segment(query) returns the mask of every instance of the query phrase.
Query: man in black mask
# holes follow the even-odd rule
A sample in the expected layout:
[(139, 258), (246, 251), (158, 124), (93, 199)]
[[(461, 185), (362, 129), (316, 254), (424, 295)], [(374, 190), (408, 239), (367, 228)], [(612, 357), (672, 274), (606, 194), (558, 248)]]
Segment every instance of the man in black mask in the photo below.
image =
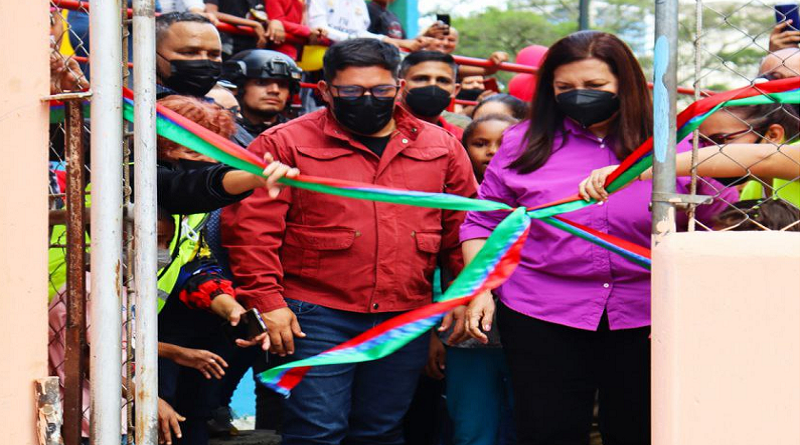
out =
[(428, 50), (411, 53), (403, 60), (400, 70), (400, 77), (404, 80), (406, 85), (402, 92), (402, 104), (417, 118), (440, 126), (461, 140), (464, 130), (448, 122), (441, 115), (460, 91), (460, 86), (457, 82), (457, 66), (452, 56), (441, 52)]
[(222, 50), (220, 36), (215, 26), (206, 18), (198, 14), (187, 12), (173, 12), (159, 16), (156, 21), (156, 59), (158, 89), (156, 94), (159, 98), (173, 94), (204, 97), (216, 83), (221, 74), (222, 58)]
[[(307, 358), (329, 349), (389, 319), (430, 303), (433, 272), (438, 257), (457, 275), (461, 266), (458, 233), (464, 212), (404, 206), (353, 199), (287, 188), (273, 202), (261, 191), (222, 211), (222, 241), (228, 252), (240, 303), (259, 309), (267, 325), (273, 353), (293, 359)], [(395, 47), (375, 39), (350, 39), (331, 46), (324, 55), (324, 80), (318, 84), (327, 107), (266, 130), (247, 149), (260, 157), (267, 152), (309, 175), (339, 180), (358, 181), (378, 186), (474, 196), (477, 187), (467, 155), (457, 140), (442, 129), (417, 119), (395, 102), (405, 83), (397, 78), (399, 54)], [(283, 403), (282, 445), (351, 443), (397, 445), (404, 443), (401, 425), (427, 357), (429, 337), (424, 335), (380, 360), (312, 368)]]
[(237, 86), (237, 96), (240, 114), (236, 119), (239, 126), (233, 140), (246, 147), (260, 134), (271, 127), (289, 121), (284, 113), (294, 95), (298, 93), (302, 71), (290, 57), (276, 51), (260, 49), (241, 51), (223, 65), (223, 77)]

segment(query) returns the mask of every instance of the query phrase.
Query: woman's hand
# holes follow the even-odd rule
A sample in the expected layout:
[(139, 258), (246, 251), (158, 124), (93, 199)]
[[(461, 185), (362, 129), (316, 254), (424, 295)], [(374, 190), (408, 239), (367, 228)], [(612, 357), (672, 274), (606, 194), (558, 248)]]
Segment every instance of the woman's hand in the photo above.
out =
[(453, 327), (453, 331), (447, 340), (447, 344), (452, 345), (460, 343), (469, 338), (469, 334), (465, 331), (466, 325), (466, 306), (458, 306), (445, 315), (441, 325), (438, 329), (439, 332), (444, 332), (452, 326)]
[(297, 168), (292, 168), (280, 162), (275, 161), (271, 153), (267, 152), (264, 156), (264, 161), (268, 164), (263, 173), (266, 178), (265, 185), (268, 190), (269, 197), (276, 198), (285, 186), (277, 181), (284, 177), (293, 178), (301, 174)]
[(186, 419), (175, 411), (172, 406), (159, 397), (158, 402), (158, 436), (159, 444), (172, 445), (172, 434), (174, 433), (175, 437), (179, 439), (182, 437), (182, 434), (179, 423), (185, 421)]
[(426, 375), (436, 380), (442, 380), (445, 376), (444, 372), (446, 361), (446, 350), (435, 331), (431, 333), (430, 346), (428, 356), (428, 360), (425, 369)]
[(488, 338), (485, 332), (489, 332), (492, 327), (493, 318), (496, 306), (491, 292), (487, 291), (481, 294), (471, 301), (466, 310), (466, 331), (474, 338), (484, 344), (488, 344)]
[(175, 349), (174, 353), (170, 357), (174, 362), (182, 366), (193, 368), (199, 371), (208, 379), (214, 378), (221, 379), (225, 374), (224, 368), (228, 367), (227, 362), (218, 355), (206, 350), (186, 348), (175, 345), (173, 345)]
[(609, 195), (605, 188), (605, 183), (608, 176), (619, 166), (615, 165), (604, 167), (604, 168), (593, 170), (589, 177), (588, 177), (581, 182), (579, 186), (579, 193), (582, 198), (587, 201), (594, 199), (599, 202), (603, 202), (607, 201)]

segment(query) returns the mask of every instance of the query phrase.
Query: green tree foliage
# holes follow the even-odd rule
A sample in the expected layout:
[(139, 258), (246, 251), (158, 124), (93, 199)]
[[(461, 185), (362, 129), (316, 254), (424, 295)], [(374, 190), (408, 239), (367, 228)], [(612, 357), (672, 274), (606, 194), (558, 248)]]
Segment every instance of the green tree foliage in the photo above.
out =
[[(521, 10), (502, 10), (495, 8), (490, 8), (482, 13), (467, 17), (454, 19), (452, 24), (459, 30), (460, 40), (457, 52), (461, 55), (484, 58), (496, 51), (505, 51), (510, 55), (512, 62), (516, 53), (523, 48), (533, 44), (548, 46), (560, 38), (577, 29), (576, 22), (558, 22), (550, 20), (542, 14), (533, 11)], [(514, 74), (501, 72), (497, 74), (501, 81), (507, 82)]]
[[(767, 53), (768, 35), (774, 25), (774, 13), (771, 7), (762, 3), (737, 0), (704, 0), (702, 11), (703, 29), (700, 34), (701, 50), (701, 77), (704, 88), (725, 89), (741, 86), (756, 75), (760, 60)], [(506, 51), (513, 58), (520, 49), (532, 44), (549, 45), (566, 35), (577, 30), (578, 16), (578, 0), (509, 0), (504, 8), (489, 8), (482, 12), (464, 17), (454, 16), (453, 24), (460, 32), (459, 54), (484, 58), (496, 51)], [(632, 47), (648, 77), (652, 77), (652, 61), (655, 3), (651, 0), (591, 0), (591, 28), (616, 34)], [(695, 1), (681, 1), (678, 20), (679, 24), (678, 72), (679, 84), (690, 86), (694, 81), (696, 26)], [(497, 76), (506, 83), (514, 74), (500, 72)]]

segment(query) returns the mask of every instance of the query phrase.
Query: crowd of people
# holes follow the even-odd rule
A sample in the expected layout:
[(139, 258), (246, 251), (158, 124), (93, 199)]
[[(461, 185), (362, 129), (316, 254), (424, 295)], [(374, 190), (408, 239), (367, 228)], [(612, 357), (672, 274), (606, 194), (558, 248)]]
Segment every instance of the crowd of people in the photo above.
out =
[[(487, 88), (489, 78), (508, 57), (503, 51), (492, 54), (490, 68), (458, 66), (452, 56), (458, 44), (458, 31), (439, 21), (418, 36), (408, 36), (388, 6), (391, 1), (333, 0), (160, 0), (156, 24), (157, 94), (160, 105), (266, 159), (264, 177), (228, 167), (167, 139), (158, 138), (159, 440), (167, 444), (206, 445), (212, 435), (235, 435), (229, 403), (242, 375), (321, 353), (405, 312), (425, 306), (474, 258), (505, 214), (501, 212), (461, 212), (349, 199), (281, 186), (277, 180), (301, 173), (402, 189), (451, 194), (532, 208), (575, 193), (599, 203), (570, 214), (576, 222), (644, 246), (650, 246), (650, 171), (611, 198), (602, 185), (618, 163), (653, 134), (652, 100), (643, 71), (629, 47), (614, 35), (593, 31), (572, 33), (552, 45), (538, 70), (538, 81), (531, 104)], [(314, 367), (285, 400), (258, 384), (256, 391), (256, 428), (278, 430), (284, 444), (541, 444), (586, 445), (598, 406), (599, 430), (606, 445), (650, 444), (650, 273), (610, 252), (534, 220), (517, 270), (505, 284), (447, 315), (440, 326), (383, 359), (361, 363)], [(700, 126), (702, 147), (693, 166), (690, 138), (678, 145), (678, 193), (690, 193), (692, 168), (701, 176), (695, 193), (714, 197), (713, 203), (697, 207), (694, 217), (705, 226), (729, 230), (800, 230), (800, 146), (797, 104), (770, 104), (719, 109)], [(800, 33), (777, 27), (759, 76), (767, 80), (800, 76)], [(52, 57), (52, 92), (86, 89), (90, 81), (76, 62)], [(303, 72), (298, 66), (304, 45), (330, 42), (320, 72)], [(64, 326), (63, 282), (53, 287), (51, 326)], [(219, 34), (218, 22), (252, 27), (253, 36)], [(254, 313), (266, 330), (243, 334), (235, 328)], [(53, 11), (53, 46), (57, 46), (64, 28), (59, 11)], [(56, 374), (65, 351), (54, 340), (50, 359)], [(88, 42), (79, 12), (70, 34)], [(315, 91), (301, 89), (301, 81), (317, 81)], [(686, 230), (689, 218), (679, 213), (678, 230)], [(64, 190), (54, 172), (53, 192)]]

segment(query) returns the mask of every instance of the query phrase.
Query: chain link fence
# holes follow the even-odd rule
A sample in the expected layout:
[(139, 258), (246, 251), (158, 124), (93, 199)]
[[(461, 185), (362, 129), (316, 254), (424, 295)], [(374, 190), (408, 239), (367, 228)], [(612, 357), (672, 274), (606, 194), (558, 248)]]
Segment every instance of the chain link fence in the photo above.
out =
[[(800, 163), (789, 152), (792, 144), (797, 144), (800, 131), (797, 97), (789, 104), (766, 99), (762, 105), (732, 106), (724, 107), (709, 117), (695, 133), (693, 140), (691, 170), (692, 192), (709, 195), (726, 203), (728, 208), (710, 221), (696, 218), (696, 207), (689, 208), (690, 230), (800, 230)], [(800, 76), (800, 54), (796, 43), (782, 42), (776, 23), (786, 17), (780, 13), (776, 14), (775, 3), (758, 1), (697, 1), (681, 2), (680, 43), (678, 74), (679, 83), (687, 84), (691, 80), (697, 92), (705, 89), (720, 91), (750, 85), (769, 80)], [(765, 153), (757, 157), (735, 144), (760, 144)], [(726, 168), (726, 177), (715, 177), (714, 173), (720, 165)], [(781, 167), (781, 177), (774, 171), (777, 165)]]
[[(88, 310), (91, 297), (89, 289), (89, 208), (91, 204), (91, 161), (89, 154), (90, 121), (88, 117), (90, 93), (83, 92), (89, 87), (91, 72), (89, 64), (89, 13), (80, 3), (74, 10), (61, 9), (51, 1), (51, 56), (49, 164), (50, 184), (49, 293), (49, 373), (60, 377), (64, 409), (64, 424), (62, 432), (65, 445), (80, 445), (88, 438), (90, 425), (89, 350), (93, 339)], [(123, 363), (122, 411), (120, 417), (123, 434), (133, 438), (133, 391), (128, 391), (133, 380), (134, 311), (133, 304), (133, 278), (132, 274), (133, 232), (131, 224), (126, 222), (124, 241), (123, 282), (127, 296), (119, 303), (123, 335), (119, 356)], [(125, 165), (119, 166), (124, 169), (124, 201), (126, 209), (130, 208), (130, 132), (127, 132), (124, 147)], [(126, 59), (129, 45), (122, 41)], [(123, 40), (128, 39), (129, 33), (123, 32)]]

